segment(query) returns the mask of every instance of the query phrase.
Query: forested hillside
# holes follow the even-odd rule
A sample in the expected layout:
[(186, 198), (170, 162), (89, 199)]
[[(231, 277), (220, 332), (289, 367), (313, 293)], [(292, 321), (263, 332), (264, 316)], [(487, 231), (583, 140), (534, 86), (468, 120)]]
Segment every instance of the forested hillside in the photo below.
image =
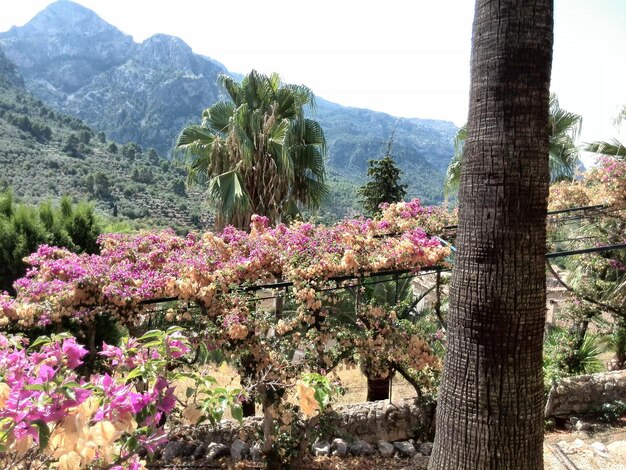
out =
[[(220, 73), (235, 74), (213, 59), (196, 53), (181, 39), (157, 33), (140, 44), (83, 6), (67, 1), (51, 4), (25, 25), (0, 34), (0, 44), (24, 78), (26, 88), (54, 110), (80, 118), (91, 127), (122, 143), (136, 142), (144, 148), (153, 148), (164, 157), (169, 157), (178, 134), (187, 123), (199, 123), (202, 111), (225, 96), (216, 80)], [(322, 126), (327, 136), (329, 181), (337, 184), (331, 191), (340, 197), (329, 199), (324, 211), (339, 216), (351, 212), (351, 188), (364, 183), (368, 159), (381, 157), (387, 142), (396, 127), (393, 154), (404, 173), (410, 196), (422, 198), (425, 203), (436, 203), (443, 199), (442, 185), (444, 172), (453, 153), (452, 141), (457, 129), (449, 122), (424, 119), (400, 119), (383, 113), (341, 106), (318, 97), (316, 113), (310, 113)], [(415, 116), (420, 115), (420, 109), (415, 108)]]
[(49, 199), (55, 200), (66, 194), (76, 199), (93, 199), (99, 212), (121, 220), (128, 219), (140, 226), (171, 226), (180, 230), (199, 228), (208, 222), (208, 213), (202, 204), (202, 195), (197, 192), (188, 196), (184, 183), (185, 171), (173, 162), (161, 157), (152, 149), (143, 149), (135, 143), (119, 144), (108, 139), (104, 133), (95, 131), (78, 119), (56, 112), (20, 87), (20, 76), (15, 74), (11, 64), (0, 51), (0, 185), (0, 190), (11, 187), (16, 197), (25, 202), (34, 203)]

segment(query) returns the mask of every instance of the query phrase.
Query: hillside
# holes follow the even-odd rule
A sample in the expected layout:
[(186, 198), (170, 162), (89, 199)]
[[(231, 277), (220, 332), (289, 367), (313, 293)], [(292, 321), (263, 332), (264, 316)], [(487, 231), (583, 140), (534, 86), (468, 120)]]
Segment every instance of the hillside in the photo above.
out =
[[(180, 38), (158, 34), (139, 43), (103, 20), (92, 11), (69, 1), (60, 1), (49, 6), (25, 25), (0, 34), (0, 46), (4, 48), (8, 58), (16, 64), (28, 90), (54, 109), (81, 119), (93, 128), (120, 142), (136, 141), (144, 148), (154, 147), (160, 155), (169, 156), (175, 138), (186, 123), (199, 122), (202, 110), (224, 97), (215, 80), (220, 73), (235, 75), (213, 59), (194, 53)], [(426, 203), (435, 203), (442, 199), (443, 172), (453, 153), (452, 142), (456, 129), (453, 123), (423, 119), (402, 119), (370, 110), (342, 107), (319, 98), (317, 112), (313, 117), (319, 120), (327, 135), (329, 172), (345, 186), (363, 184), (368, 159), (380, 157), (396, 123), (394, 155), (405, 174), (411, 196), (421, 196)], [(331, 205), (328, 210), (342, 213)]]
[(0, 165), (2, 169), (0, 176), (0, 189), (11, 187), (18, 198), (24, 202), (35, 203), (48, 199), (54, 200), (66, 194), (76, 199), (88, 199), (94, 201), (99, 212), (111, 218), (116, 216), (118, 220), (128, 220), (139, 226), (170, 226), (182, 231), (203, 227), (208, 221), (200, 194), (187, 195), (184, 188), (185, 171), (157, 154), (154, 150), (143, 151), (137, 144), (118, 144), (107, 139), (103, 132), (97, 133), (78, 119), (55, 112), (23, 89), (19, 75), (15, 74), (11, 64), (0, 50)]

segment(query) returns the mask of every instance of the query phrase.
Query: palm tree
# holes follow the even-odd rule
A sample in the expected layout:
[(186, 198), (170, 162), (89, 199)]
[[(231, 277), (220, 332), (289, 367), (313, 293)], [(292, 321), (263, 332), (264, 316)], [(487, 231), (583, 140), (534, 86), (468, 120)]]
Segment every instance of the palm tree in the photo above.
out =
[(558, 99), (556, 94), (551, 93), (549, 104), (549, 158), (550, 182), (552, 183), (564, 180), (573, 180), (576, 172), (581, 163), (579, 148), (574, 144), (580, 133), (582, 125), (582, 116), (568, 111), (560, 107)]
[(429, 470), (543, 470), (543, 429), (544, 389), (542, 373), (542, 346), (545, 321), (545, 272), (546, 220), (549, 179), (549, 91), (553, 37), (553, 0), (477, 0), (472, 37), (470, 104), (467, 132), (459, 189), (459, 220), (456, 258), (450, 286), (449, 309), (446, 319), (447, 345), (443, 374), (437, 401), (436, 434), (433, 452), (429, 462)]
[[(601, 141), (596, 141), (589, 144), (585, 147), (585, 150), (596, 154), (603, 155), (612, 156), (622, 160), (626, 160), (626, 145), (617, 139), (613, 139), (611, 142)], [(626, 105), (623, 105), (615, 120), (615, 125), (620, 128), (622, 121), (626, 122)]]
[(219, 79), (230, 99), (216, 103), (202, 113), (202, 125), (189, 125), (180, 132), (175, 148), (184, 157), (188, 167), (188, 184), (207, 184), (209, 199), (216, 205), (218, 229), (229, 223), (239, 228), (246, 228), (253, 213), (267, 216), (272, 224), (279, 222), (282, 216), (294, 216), (300, 206), (316, 208), (326, 193), (324, 164), (325, 146), (324, 134), (318, 122), (304, 117), (304, 106), (315, 106), (313, 93), (306, 86), (282, 84), (277, 74), (266, 76), (253, 70), (240, 82), (222, 74)]
[(444, 194), (446, 198), (450, 195), (457, 192), (459, 185), (464, 144), (467, 137), (467, 124), (464, 124), (457, 133), (454, 140), (454, 154), (450, 163), (447, 169), (444, 181)]
[[(579, 149), (575, 143), (580, 133), (582, 125), (582, 116), (568, 111), (560, 107), (557, 95), (553, 93), (550, 95), (549, 110), (549, 126), (550, 130), (549, 151), (549, 158), (550, 178), (552, 183), (564, 180), (573, 180), (576, 171), (581, 163)], [(467, 137), (467, 123), (458, 130), (454, 143), (455, 152), (446, 172), (444, 183), (444, 193), (446, 197), (457, 192), (459, 184), (464, 144)]]

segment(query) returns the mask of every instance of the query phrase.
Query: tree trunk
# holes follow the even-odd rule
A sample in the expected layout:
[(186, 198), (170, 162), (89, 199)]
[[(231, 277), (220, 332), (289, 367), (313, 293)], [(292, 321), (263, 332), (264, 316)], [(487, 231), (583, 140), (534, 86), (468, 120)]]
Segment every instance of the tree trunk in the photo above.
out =
[(385, 400), (389, 400), (389, 387), (391, 380), (391, 374), (388, 377), (382, 378), (371, 377), (367, 376), (367, 396), (366, 401), (370, 402), (372, 401)]
[(254, 417), (256, 414), (256, 401), (251, 397), (250, 396), (247, 400), (241, 403), (242, 409), (243, 417)]
[(447, 319), (448, 340), (444, 371), (438, 401), (435, 445), (429, 470), (543, 470), (543, 411), (542, 344), (545, 316), (545, 229), (548, 189), (548, 110), (553, 28), (553, 0), (477, 0), (472, 41), (471, 84), (468, 135), (464, 150), (459, 197), (458, 252), (450, 289), (450, 312)]

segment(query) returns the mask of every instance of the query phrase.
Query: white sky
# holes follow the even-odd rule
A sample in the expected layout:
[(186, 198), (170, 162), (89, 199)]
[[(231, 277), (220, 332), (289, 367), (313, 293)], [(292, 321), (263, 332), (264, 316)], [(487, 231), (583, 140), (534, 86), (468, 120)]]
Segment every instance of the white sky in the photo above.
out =
[[(344, 105), (369, 108), (398, 116), (444, 119), (459, 125), (466, 121), (469, 86), (469, 59), (474, 0), (316, 0), (310, 3), (291, 0), (151, 0), (76, 0), (139, 42), (158, 32), (179, 36), (197, 52), (220, 61), (231, 71), (245, 73), (254, 68), (266, 73), (277, 71), (285, 81), (306, 84), (319, 96)], [(626, 103), (626, 0), (555, 0), (555, 41), (552, 88), (558, 95), (562, 107), (584, 116), (581, 142), (617, 137), (618, 133), (611, 122), (621, 105)], [(6, 31), (13, 25), (21, 26), (51, 2), (47, 0), (4, 1), (0, 9), (0, 31)]]

